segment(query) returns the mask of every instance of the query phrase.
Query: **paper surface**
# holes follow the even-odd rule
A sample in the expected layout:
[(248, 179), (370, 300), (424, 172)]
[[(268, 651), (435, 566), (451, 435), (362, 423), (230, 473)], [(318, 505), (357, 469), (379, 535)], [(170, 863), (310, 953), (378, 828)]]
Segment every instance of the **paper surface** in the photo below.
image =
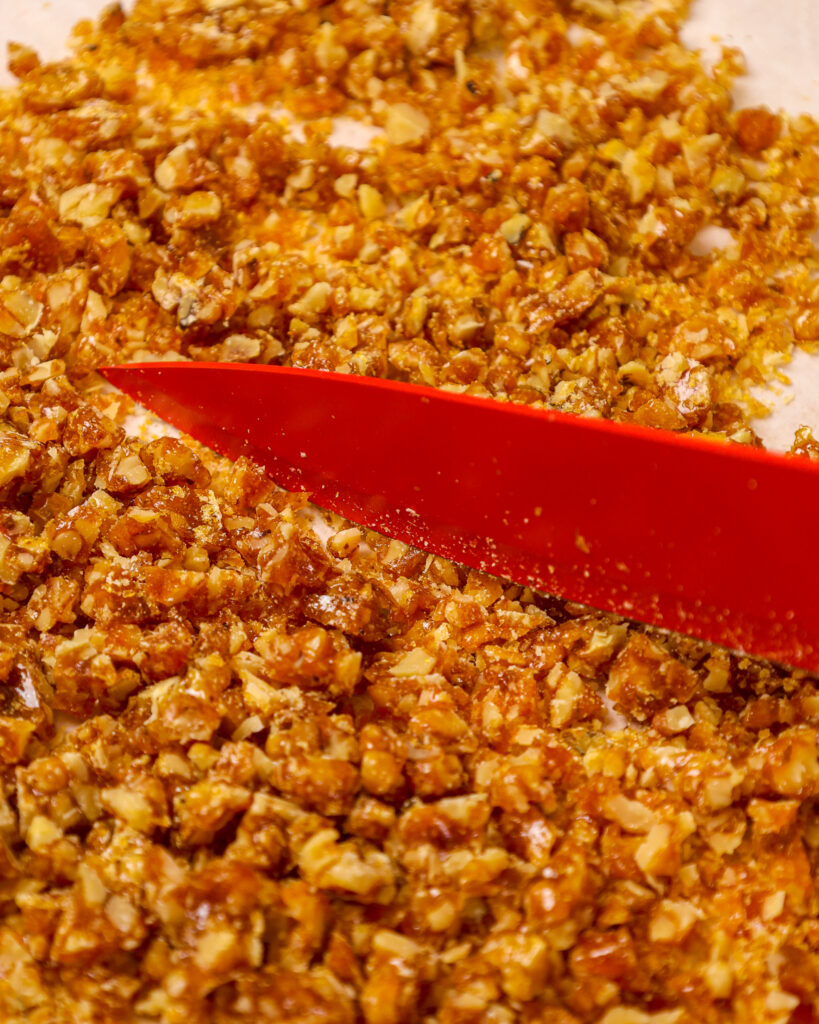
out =
[[(819, 119), (819, 63), (816, 58), (819, 41), (819, 3), (813, 0), (693, 0), (690, 20), (682, 34), (687, 45), (701, 50), (706, 58), (717, 57), (722, 45), (735, 46), (744, 52), (749, 72), (735, 84), (734, 93), (737, 106), (765, 105), (794, 114), (808, 112)], [(802, 425), (811, 426), (819, 435), (819, 358), (798, 350), (784, 371), (794, 386), (764, 401), (776, 402), (773, 414), (754, 425), (769, 448), (790, 448), (796, 428)]]
[[(738, 106), (763, 104), (792, 113), (808, 112), (819, 118), (819, 62), (815, 59), (819, 43), (819, 2), (812, 0), (716, 0), (693, 0), (690, 19), (682, 34), (687, 45), (702, 50), (707, 60), (718, 56), (721, 45), (737, 46), (745, 53), (749, 74), (738, 82), (734, 92)], [(66, 42), (76, 21), (94, 16), (105, 7), (105, 0), (21, 0), (13, 5), (7, 1), (0, 24), (0, 84), (14, 82), (5, 68), (4, 52), (8, 41), (24, 42), (35, 47), (43, 60), (57, 59), (66, 53)], [(776, 404), (773, 415), (755, 424), (768, 447), (789, 448), (796, 428), (804, 423), (819, 430), (819, 357), (797, 352), (785, 371), (793, 383), (789, 402), (788, 389), (779, 388), (779, 395), (771, 394), (769, 401)]]

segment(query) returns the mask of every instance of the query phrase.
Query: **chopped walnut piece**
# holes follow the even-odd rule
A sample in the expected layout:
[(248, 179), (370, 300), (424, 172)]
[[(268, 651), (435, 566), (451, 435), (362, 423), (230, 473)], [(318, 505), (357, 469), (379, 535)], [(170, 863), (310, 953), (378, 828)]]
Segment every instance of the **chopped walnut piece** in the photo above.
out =
[(24, 288), (21, 280), (9, 275), (0, 279), (0, 331), (13, 337), (21, 338), (31, 333), (39, 325), (44, 306)]
[(120, 191), (117, 187), (110, 185), (99, 185), (93, 183), (72, 187), (61, 195), (59, 205), (59, 216), (62, 221), (77, 224), (86, 228), (91, 228), (102, 223), (119, 197)]
[(87, 237), (88, 250), (96, 266), (96, 286), (105, 296), (114, 296), (124, 288), (129, 277), (131, 266), (131, 254), (126, 233), (115, 221), (108, 219), (88, 228)]
[(650, 832), (657, 822), (656, 814), (639, 801), (628, 799), (620, 793), (609, 798), (604, 805), (604, 813), (626, 831), (637, 833), (645, 833)]
[(23, 477), (28, 469), (32, 458), (32, 447), (24, 437), (13, 431), (4, 431), (0, 436), (0, 487), (3, 487), (16, 478)]
[(197, 191), (172, 199), (165, 205), (163, 215), (167, 225), (178, 228), (200, 228), (218, 219), (222, 211), (222, 205), (219, 196), (212, 192), (206, 191)]
[(773, 144), (779, 136), (781, 129), (781, 120), (779, 116), (764, 108), (746, 108), (739, 111), (736, 116), (737, 126), (737, 141), (739, 145), (746, 153), (755, 154)]
[(428, 133), (430, 128), (429, 118), (423, 111), (406, 103), (397, 103), (390, 106), (387, 113), (386, 129), (388, 141), (394, 145), (413, 145), (422, 141)]
[(690, 699), (696, 691), (698, 679), (693, 670), (642, 634), (633, 634), (617, 656), (612, 666), (607, 685), (607, 693), (610, 698), (640, 720), (644, 719), (665, 701), (684, 702)]
[(299, 852), (298, 863), (306, 879), (320, 889), (328, 889), (364, 903), (388, 903), (394, 895), (394, 877), (389, 858), (375, 849), (361, 848), (352, 842), (338, 843), (339, 833), (332, 829), (326, 829), (318, 832), (309, 839)]

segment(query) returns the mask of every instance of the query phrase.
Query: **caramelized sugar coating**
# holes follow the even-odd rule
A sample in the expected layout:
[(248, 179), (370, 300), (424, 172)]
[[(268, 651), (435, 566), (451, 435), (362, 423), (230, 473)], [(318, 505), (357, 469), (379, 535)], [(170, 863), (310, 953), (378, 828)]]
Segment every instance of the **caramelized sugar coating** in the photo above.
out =
[[(760, 110), (732, 111), (728, 88), (742, 61), (728, 51), (710, 77), (676, 37), (685, 4), (603, 0), (367, 1), (141, 0), (129, 17), (116, 8), (78, 29), (73, 59), (45, 67), (22, 45), (10, 54), (20, 87), (0, 97), (0, 596), (0, 1018), (9, 1022), (399, 1024), (676, 1024), (754, 1020), (811, 1022), (819, 1012), (819, 937), (816, 896), (819, 696), (814, 681), (556, 601), (458, 567), (319, 513), (245, 462), (230, 465), (179, 439), (134, 435), (127, 400), (104, 389), (94, 369), (105, 362), (157, 357), (272, 362), (405, 379), (475, 394), (754, 443), (742, 395), (819, 332), (815, 249), (818, 126)], [(710, 224), (730, 232), (729, 248), (705, 254), (700, 230)], [(815, 455), (808, 432), (795, 450)]]

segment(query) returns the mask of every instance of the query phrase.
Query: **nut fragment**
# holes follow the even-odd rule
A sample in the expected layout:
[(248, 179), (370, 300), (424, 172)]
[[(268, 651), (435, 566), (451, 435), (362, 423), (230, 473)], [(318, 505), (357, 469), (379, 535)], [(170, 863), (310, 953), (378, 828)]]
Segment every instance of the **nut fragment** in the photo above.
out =
[(24, 476), (31, 461), (31, 448), (22, 437), (11, 431), (0, 433), (0, 487), (4, 486), (14, 479)]
[(435, 657), (428, 652), (420, 648), (416, 648), (403, 656), (400, 661), (390, 669), (391, 675), (399, 677), (421, 675), (427, 675), (435, 663)]
[(31, 333), (38, 326), (43, 310), (43, 305), (35, 299), (23, 286), (19, 279), (11, 276), (6, 276), (0, 282), (0, 332), (16, 338), (21, 338)]
[(222, 211), (222, 204), (218, 195), (209, 191), (195, 191), (186, 195), (174, 198), (167, 203), (164, 209), (164, 219), (170, 226), (190, 229), (194, 229), (202, 227), (218, 219)]
[(109, 214), (112, 207), (118, 200), (121, 190), (112, 185), (99, 185), (94, 182), (82, 185), (78, 185), (64, 192), (59, 199), (59, 215), (61, 220), (67, 223), (77, 224), (83, 227), (92, 227), (101, 223)]
[(414, 145), (422, 141), (429, 131), (430, 127), (429, 119), (421, 110), (406, 103), (395, 103), (388, 108), (386, 124), (386, 131), (389, 142), (394, 145)]
[(383, 198), (377, 189), (366, 183), (358, 186), (357, 192), (358, 196), (359, 206), (363, 215), (368, 219), (373, 219), (385, 217), (386, 209)]
[(518, 213), (509, 218), (500, 225), (499, 231), (510, 245), (515, 245), (519, 243), (525, 232), (531, 223), (531, 218), (522, 213)]

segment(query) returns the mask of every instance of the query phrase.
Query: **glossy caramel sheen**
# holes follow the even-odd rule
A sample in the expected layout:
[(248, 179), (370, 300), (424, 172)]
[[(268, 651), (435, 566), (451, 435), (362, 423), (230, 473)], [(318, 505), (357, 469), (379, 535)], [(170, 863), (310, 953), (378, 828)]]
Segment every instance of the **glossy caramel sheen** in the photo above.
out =
[[(76, 57), (48, 67), (22, 46), (10, 58), (21, 85), (0, 98), (0, 594), (0, 1019), (9, 1022), (383, 1024), (688, 1024), (816, 1020), (819, 972), (816, 890), (819, 698), (814, 682), (513, 587), (315, 513), (304, 496), (283, 493), (246, 460), (232, 466), (180, 441), (128, 435), (128, 402), (103, 388), (94, 368), (106, 362), (160, 357), (275, 362), (380, 375), (753, 444), (743, 397), (792, 347), (819, 338), (814, 247), (818, 126), (730, 107), (729, 86), (742, 61), (728, 52), (710, 78), (676, 40), (682, 2), (459, 2), (142, 0), (128, 18), (115, 8), (78, 32)], [(387, 134), (361, 149), (336, 144), (331, 118), (343, 116)], [(690, 245), (708, 222), (730, 230), (734, 248), (705, 257)], [(635, 496), (634, 514), (651, 521), (651, 493)], [(305, 122), (301, 140), (287, 131), (284, 112)], [(794, 508), (795, 539), (808, 512)]]

